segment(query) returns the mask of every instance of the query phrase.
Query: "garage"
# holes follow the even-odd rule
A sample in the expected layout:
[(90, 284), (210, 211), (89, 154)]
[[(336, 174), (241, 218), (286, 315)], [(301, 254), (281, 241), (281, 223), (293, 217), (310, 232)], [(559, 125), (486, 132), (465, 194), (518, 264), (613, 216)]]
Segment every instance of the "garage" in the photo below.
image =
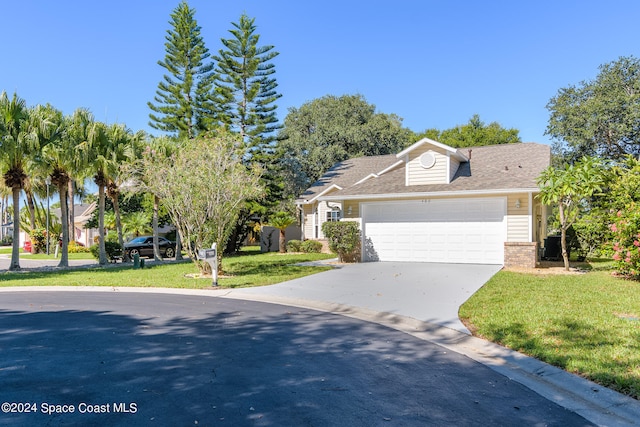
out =
[(438, 262), (480, 264), (504, 264), (504, 243), (506, 239), (506, 197), (486, 198), (430, 199), (396, 202), (369, 202), (361, 204), (364, 256), (364, 261)]

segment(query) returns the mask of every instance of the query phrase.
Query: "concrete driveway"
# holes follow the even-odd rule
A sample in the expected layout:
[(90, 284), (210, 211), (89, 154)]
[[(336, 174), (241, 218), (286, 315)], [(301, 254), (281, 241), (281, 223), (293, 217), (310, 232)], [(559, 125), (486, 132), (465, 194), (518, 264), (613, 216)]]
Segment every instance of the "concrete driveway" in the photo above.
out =
[(469, 334), (468, 330), (460, 321), (458, 317), (459, 307), (494, 275), (500, 270), (502, 266), (490, 265), (424, 263), (375, 262), (341, 265), (330, 271), (274, 285), (257, 288), (237, 289), (222, 292), (227, 296), (274, 300), (275, 297), (279, 302), (306, 306), (305, 302), (327, 302), (379, 312), (400, 315), (443, 326)]

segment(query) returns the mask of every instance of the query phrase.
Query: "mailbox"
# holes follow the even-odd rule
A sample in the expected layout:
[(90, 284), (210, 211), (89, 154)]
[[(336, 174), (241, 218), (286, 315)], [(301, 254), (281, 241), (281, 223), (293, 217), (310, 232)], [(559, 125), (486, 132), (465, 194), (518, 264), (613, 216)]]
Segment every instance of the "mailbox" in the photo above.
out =
[(207, 260), (212, 259), (217, 257), (217, 250), (214, 248), (210, 249), (206, 249), (200, 250), (198, 252), (198, 256), (200, 259)]
[(210, 249), (204, 249), (198, 250), (198, 258), (210, 264), (212, 272), (212, 286), (217, 287), (218, 264), (217, 251), (216, 243), (214, 243)]

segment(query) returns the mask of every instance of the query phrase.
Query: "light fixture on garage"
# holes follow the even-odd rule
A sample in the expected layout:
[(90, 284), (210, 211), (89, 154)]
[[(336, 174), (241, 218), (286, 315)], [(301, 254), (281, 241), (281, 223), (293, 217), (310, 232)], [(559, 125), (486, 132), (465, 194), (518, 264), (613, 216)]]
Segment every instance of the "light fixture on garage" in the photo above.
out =
[(521, 206), (521, 202), (520, 199), (517, 199), (515, 203), (515, 206), (518, 210)]
[(352, 206), (349, 206), (347, 209), (347, 214), (350, 216), (352, 213)]

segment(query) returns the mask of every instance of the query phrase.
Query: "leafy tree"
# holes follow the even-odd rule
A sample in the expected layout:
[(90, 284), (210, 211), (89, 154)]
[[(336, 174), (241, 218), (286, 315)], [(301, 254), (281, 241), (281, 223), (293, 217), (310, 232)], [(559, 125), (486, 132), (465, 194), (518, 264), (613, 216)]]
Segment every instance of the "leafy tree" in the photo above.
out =
[[(235, 224), (240, 210), (246, 200), (256, 198), (262, 193), (259, 168), (248, 169), (243, 163), (236, 150), (238, 139), (227, 133), (221, 132), (207, 136), (182, 140), (177, 150), (170, 155), (147, 146), (136, 165), (137, 175), (142, 177), (138, 185), (161, 198), (182, 238), (188, 243), (185, 248), (191, 258), (204, 273), (209, 270), (208, 264), (198, 261), (195, 250), (209, 246), (215, 242), (218, 248), (223, 248)], [(218, 250), (218, 257), (221, 262), (223, 250)]]
[(311, 184), (321, 177), (323, 173), (336, 163), (353, 157), (397, 153), (411, 142), (411, 131), (402, 127), (402, 120), (395, 115), (376, 113), (374, 105), (370, 104), (360, 95), (345, 95), (339, 97), (328, 95), (303, 104), (300, 108), (291, 108), (285, 120), (280, 136), (278, 155), (282, 168), (286, 187), (284, 192), (287, 197), (296, 197)]
[(286, 253), (286, 228), (295, 223), (296, 223), (296, 218), (289, 213), (284, 211), (279, 211), (270, 217), (268, 224), (269, 225), (278, 229), (279, 231), (279, 253)]
[(617, 61), (600, 66), (600, 72), (594, 80), (582, 82), (578, 85), (560, 89), (555, 97), (548, 102), (547, 108), (551, 113), (546, 133), (555, 140), (554, 150), (568, 162), (572, 162), (584, 156), (599, 156), (606, 159), (621, 159), (627, 154), (640, 155), (640, 79), (640, 59), (632, 57), (620, 57)]
[(213, 63), (207, 60), (210, 55), (200, 33), (201, 29), (195, 18), (195, 9), (190, 8), (186, 1), (182, 1), (172, 13), (170, 23), (172, 27), (167, 33), (165, 46), (166, 55), (164, 60), (157, 63), (169, 72), (158, 85), (154, 102), (149, 102), (148, 106), (152, 111), (149, 124), (153, 128), (183, 137), (193, 138), (200, 132), (210, 128), (215, 124), (216, 108), (211, 96), (213, 89)]
[(19, 270), (19, 244), (20, 193), (24, 186), (26, 178), (25, 169), (28, 160), (40, 153), (43, 140), (47, 138), (51, 131), (52, 125), (46, 116), (31, 114), (24, 100), (18, 97), (15, 92), (11, 100), (4, 91), (0, 96), (0, 166), (2, 170), (5, 185), (12, 189), (14, 223), (13, 232), (13, 243), (11, 259), (9, 270)]
[[(152, 222), (154, 253), (154, 259), (158, 261), (162, 259), (159, 246), (159, 224), (161, 220), (160, 215), (160, 198), (152, 192), (142, 164), (139, 160), (143, 155), (142, 151), (146, 152), (158, 158), (167, 158), (171, 156), (176, 149), (175, 142), (166, 137), (160, 137), (151, 140), (141, 148), (142, 150), (131, 163), (124, 165), (124, 175), (129, 177), (130, 184), (127, 189), (131, 194), (141, 191), (145, 191), (152, 200), (150, 206)], [(176, 236), (176, 259), (181, 259), (181, 244), (179, 236)], [(145, 203), (143, 207), (146, 209), (149, 203)], [(162, 219), (165, 222), (171, 222), (166, 220)]]
[(498, 122), (493, 122), (487, 125), (481, 120), (479, 115), (476, 114), (470, 118), (468, 123), (464, 125), (458, 125), (453, 128), (440, 131), (436, 129), (429, 129), (422, 133), (416, 136), (416, 141), (425, 137), (429, 138), (450, 146), (458, 148), (502, 144), (517, 143), (521, 142), (518, 130), (513, 128), (509, 129), (503, 128)]
[(569, 270), (569, 261), (567, 247), (567, 231), (576, 221), (584, 210), (589, 198), (603, 189), (606, 182), (606, 177), (602, 164), (598, 159), (586, 157), (573, 164), (566, 164), (561, 169), (551, 166), (543, 171), (537, 180), (540, 190), (539, 198), (543, 204), (548, 205), (557, 204), (559, 220), (561, 231), (561, 245), (565, 269)]

